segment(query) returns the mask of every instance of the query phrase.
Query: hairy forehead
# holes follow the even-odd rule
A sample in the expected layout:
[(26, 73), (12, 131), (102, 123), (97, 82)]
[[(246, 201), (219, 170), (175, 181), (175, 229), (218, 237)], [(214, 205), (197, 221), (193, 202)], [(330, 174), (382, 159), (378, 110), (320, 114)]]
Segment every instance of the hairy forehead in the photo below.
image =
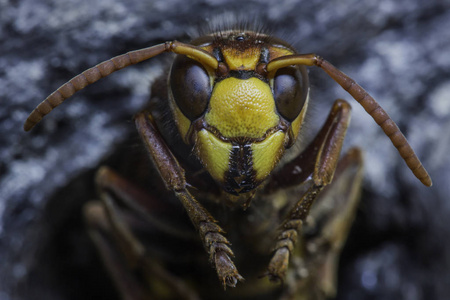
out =
[(226, 62), (231, 70), (254, 70), (258, 62), (263, 62), (267, 63), (268, 61), (278, 57), (293, 54), (296, 52), (287, 42), (269, 35), (253, 31), (239, 30), (227, 30), (212, 33), (199, 38), (192, 41), (191, 44), (199, 47), (211, 53), (220, 61)]

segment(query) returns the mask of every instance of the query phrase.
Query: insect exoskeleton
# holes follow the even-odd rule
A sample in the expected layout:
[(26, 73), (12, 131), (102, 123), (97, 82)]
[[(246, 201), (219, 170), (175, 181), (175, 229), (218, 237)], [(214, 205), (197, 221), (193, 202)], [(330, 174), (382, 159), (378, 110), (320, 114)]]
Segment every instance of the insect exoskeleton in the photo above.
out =
[(169, 81), (169, 95), (171, 106), (179, 131), (185, 142), (195, 146), (197, 155), (207, 171), (228, 193), (236, 195), (252, 192), (271, 172), (287, 148), (293, 144), (299, 133), (307, 107), (309, 90), (307, 73), (305, 66), (286, 66), (269, 75), (264, 68), (268, 62), (276, 58), (294, 54), (294, 50), (285, 42), (252, 32), (223, 32), (220, 39), (213, 35), (195, 40), (191, 43), (212, 54), (219, 63), (218, 71), (205, 67), (195, 60), (183, 55), (178, 55), (172, 66)]
[[(135, 123), (145, 148), (167, 189), (163, 194), (150, 195), (109, 168), (102, 167), (96, 176), (102, 202), (87, 206), (86, 215), (92, 237), (122, 293), (126, 295), (160, 295), (162, 290), (173, 298), (197, 299), (200, 293), (159, 265), (157, 257), (149, 257), (134, 231), (141, 223), (122, 218), (113, 200), (118, 198), (151, 226), (173, 237), (186, 236), (183, 228), (174, 229), (171, 220), (154, 221), (159, 213), (148, 209), (170, 205), (165, 200), (169, 194), (181, 202), (203, 245), (222, 285), (234, 287), (243, 279), (233, 261), (234, 253), (222, 227), (205, 206), (215, 213), (215, 207), (197, 200), (222, 198), (227, 203), (247, 209), (255, 196), (258, 215), (250, 221), (233, 211), (233, 247), (239, 247), (242, 264), (255, 260), (259, 264), (244, 268), (252, 276), (259, 271), (273, 281), (287, 280), (286, 288), (267, 288), (285, 300), (296, 294), (318, 299), (334, 295), (337, 261), (355, 212), (361, 179), (361, 152), (357, 149), (350, 150), (340, 159), (341, 150), (350, 118), (350, 106), (344, 99), (335, 101), (323, 126), (312, 141), (302, 147), (279, 167), (275, 167), (298, 138), (309, 102), (308, 66), (320, 67), (362, 105), (390, 139), (415, 176), (427, 186), (431, 186), (431, 179), (396, 124), (370, 95), (352, 79), (316, 54), (299, 54), (285, 41), (263, 33), (246, 30), (223, 30), (195, 39), (189, 44), (172, 41), (121, 55), (101, 63), (76, 76), (45, 99), (29, 116), (23, 128), (28, 131), (53, 109), (79, 90), (116, 71), (166, 52), (177, 53), (167, 79), (167, 93), (151, 96), (171, 110), (171, 124), (178, 129), (178, 133), (163, 128), (161, 114), (150, 110), (135, 114)], [(156, 278), (168, 289), (145, 289), (129, 278), (122, 284), (121, 263), (111, 257), (112, 245), (104, 237), (105, 233), (114, 236), (127, 264), (140, 269), (150, 281)], [(250, 286), (243, 294), (258, 298), (267, 289), (254, 278), (248, 280)], [(209, 187), (194, 180), (198, 174), (206, 175), (209, 181), (227, 197), (211, 193)], [(268, 234), (274, 236), (273, 246), (261, 251)], [(266, 262), (260, 256), (273, 250)], [(308, 215), (317, 221), (305, 225)], [(303, 235), (312, 226), (315, 234)], [(188, 150), (177, 149), (182, 142)], [(249, 225), (254, 238), (249, 237)], [(160, 205), (146, 205), (159, 201)]]

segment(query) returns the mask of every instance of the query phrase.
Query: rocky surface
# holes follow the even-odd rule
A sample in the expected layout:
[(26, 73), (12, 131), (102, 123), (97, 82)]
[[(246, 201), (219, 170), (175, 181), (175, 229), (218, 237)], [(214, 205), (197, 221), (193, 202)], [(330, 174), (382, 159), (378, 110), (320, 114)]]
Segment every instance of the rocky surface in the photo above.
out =
[[(354, 78), (379, 101), (405, 133), (434, 180), (433, 188), (423, 187), (410, 173), (383, 133), (355, 102), (346, 147), (358, 145), (366, 151), (366, 173), (363, 197), (354, 228), (343, 256), (338, 299), (448, 299), (450, 295), (450, 228), (448, 221), (450, 214), (450, 173), (448, 152), (450, 148), (450, 2), (437, 0), (326, 1), (189, 1), (172, 0), (156, 1), (131, 0), (126, 2), (115, 0), (96, 1), (44, 0), (0, 0), (0, 299), (114, 299), (108, 278), (101, 276), (99, 263), (83, 231), (80, 211), (83, 203), (92, 196), (94, 170), (115, 151), (132, 147), (122, 145), (134, 128), (130, 117), (141, 108), (148, 96), (150, 83), (160, 73), (165, 57), (123, 70), (90, 87), (56, 110), (30, 133), (23, 132), (22, 125), (29, 112), (43, 99), (61, 84), (90, 66), (116, 55), (172, 39), (188, 41), (190, 34), (219, 14), (251, 14), (263, 21), (264, 25), (288, 39), (304, 53), (317, 52)], [(319, 70), (311, 70), (313, 105), (309, 119), (311, 132), (323, 122), (334, 98), (351, 98)]]

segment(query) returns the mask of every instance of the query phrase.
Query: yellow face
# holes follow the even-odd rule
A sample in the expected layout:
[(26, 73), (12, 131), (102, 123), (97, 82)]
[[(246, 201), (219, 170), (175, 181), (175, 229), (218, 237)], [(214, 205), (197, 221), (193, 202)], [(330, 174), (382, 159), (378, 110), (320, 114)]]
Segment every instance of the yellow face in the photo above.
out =
[(308, 99), (307, 72), (298, 67), (287, 68), (269, 78), (260, 68), (274, 58), (295, 53), (286, 45), (273, 45), (268, 38), (255, 35), (230, 31), (228, 36), (212, 37), (211, 42), (199, 46), (214, 55), (224, 68), (217, 72), (205, 69), (201, 64), (182, 56), (177, 58), (172, 68), (170, 80), (170, 89), (171, 105), (178, 128), (185, 142), (194, 144), (198, 158), (209, 173), (228, 193), (236, 195), (250, 192), (268, 177), (281, 158), (286, 148), (292, 145), (297, 137), (306, 111)]
[(226, 138), (246, 137), (255, 139), (262, 138), (267, 132), (271, 128), (275, 127), (279, 122), (279, 117), (276, 113), (276, 109), (275, 104), (271, 90), (268, 84), (254, 77), (246, 79), (240, 79), (233, 77), (229, 77), (215, 84), (212, 93), (208, 110), (205, 115), (205, 119), (208, 124), (217, 129)]

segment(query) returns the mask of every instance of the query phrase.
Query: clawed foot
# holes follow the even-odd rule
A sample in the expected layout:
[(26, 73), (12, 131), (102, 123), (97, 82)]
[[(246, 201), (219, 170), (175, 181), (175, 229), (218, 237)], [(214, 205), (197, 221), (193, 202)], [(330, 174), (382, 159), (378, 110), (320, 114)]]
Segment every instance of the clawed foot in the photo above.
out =
[(280, 282), (283, 284), (287, 271), (289, 265), (289, 261), (290, 251), (286, 246), (281, 248), (277, 249), (272, 258), (270, 262), (268, 267), (267, 272), (262, 275), (263, 277), (267, 276), (271, 282), (275, 282), (276, 283)]
[(238, 282), (245, 280), (239, 273), (231, 258), (234, 257), (234, 252), (229, 248), (230, 242), (223, 236), (224, 232), (215, 222), (202, 222), (199, 227), (201, 236), (202, 236), (205, 247), (207, 249), (210, 256), (210, 261), (216, 270), (220, 281), (226, 290), (226, 286), (235, 287)]
[(220, 251), (215, 253), (214, 258), (214, 262), (217, 272), (219, 279), (222, 283), (225, 290), (227, 286), (231, 287), (235, 287), (238, 282), (245, 279), (239, 274), (237, 269), (227, 253), (224, 251)]
[(283, 229), (278, 236), (273, 256), (269, 264), (267, 271), (263, 276), (268, 276), (269, 280), (273, 282), (279, 282), (283, 283), (289, 266), (289, 261), (291, 253), (297, 240), (298, 236), (297, 230), (301, 228), (302, 224), (302, 220), (291, 220), (285, 223), (284, 223), (282, 227)]

